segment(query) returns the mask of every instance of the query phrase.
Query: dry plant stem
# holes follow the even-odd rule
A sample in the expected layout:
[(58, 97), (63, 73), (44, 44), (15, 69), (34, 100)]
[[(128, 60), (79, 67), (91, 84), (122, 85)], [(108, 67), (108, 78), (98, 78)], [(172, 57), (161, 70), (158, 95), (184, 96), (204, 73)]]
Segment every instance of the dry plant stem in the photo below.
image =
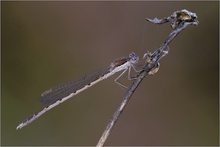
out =
[(189, 25), (198, 25), (198, 22), (199, 21), (195, 20), (197, 23), (193, 22), (195, 21), (189, 22), (182, 21), (169, 35), (165, 41), (163, 43), (149, 58), (150, 58), (149, 61), (151, 62), (146, 62), (146, 63), (143, 68), (143, 69), (137, 76), (137, 77), (127, 91), (123, 99), (123, 100), (111, 119), (108, 124), (99, 141), (97, 145), (97, 147), (101, 147), (103, 146), (111, 131), (114, 125), (118, 119), (120, 115), (136, 89), (147, 74), (151, 71), (157, 66), (158, 62), (161, 58), (160, 58), (163, 54), (163, 52), (167, 47), (170, 42), (183, 30)]
[(97, 147), (102, 147), (104, 144), (109, 135), (111, 130), (118, 119), (123, 110), (133, 93), (140, 83), (144, 78), (146, 74), (145, 73), (144, 70), (140, 73), (144, 73), (144, 74), (139, 74), (139, 78), (138, 78), (133, 82), (132, 86), (130, 86), (126, 93), (126, 94), (123, 100), (120, 105), (115, 112), (113, 116), (109, 122), (99, 141), (97, 145)]

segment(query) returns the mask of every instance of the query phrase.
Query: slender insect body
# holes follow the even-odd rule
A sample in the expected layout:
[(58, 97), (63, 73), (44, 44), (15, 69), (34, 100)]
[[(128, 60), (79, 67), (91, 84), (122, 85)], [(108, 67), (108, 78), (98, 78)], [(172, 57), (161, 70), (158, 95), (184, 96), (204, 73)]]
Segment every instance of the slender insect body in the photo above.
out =
[(128, 69), (134, 66), (132, 65), (137, 63), (139, 59), (137, 55), (134, 52), (130, 53), (129, 57), (120, 58), (111, 63), (109, 67), (98, 70), (95, 72), (87, 75), (77, 80), (69, 82), (53, 88), (51, 88), (47, 90), (41, 94), (41, 102), (49, 105), (44, 108), (31, 116), (17, 126), (17, 129), (20, 129), (35, 120), (46, 112), (63, 102), (72, 97), (76, 95), (90, 87), (103, 80), (111, 76), (120, 71), (124, 71), (123, 73)]

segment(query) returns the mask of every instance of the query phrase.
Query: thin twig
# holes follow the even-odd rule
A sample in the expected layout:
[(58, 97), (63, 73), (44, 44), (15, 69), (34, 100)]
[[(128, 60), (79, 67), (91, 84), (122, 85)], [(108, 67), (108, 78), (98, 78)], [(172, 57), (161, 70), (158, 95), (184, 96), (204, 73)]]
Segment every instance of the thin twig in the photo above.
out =
[(183, 30), (189, 25), (198, 25), (198, 22), (196, 14), (188, 11), (184, 9), (184, 10), (174, 12), (170, 17), (164, 18), (160, 20), (156, 18), (154, 20), (148, 19), (146, 20), (157, 24), (162, 24), (167, 22), (171, 22), (171, 27), (174, 29), (169, 35), (159, 48), (152, 54), (147, 53), (147, 56), (146, 63), (143, 68), (143, 70), (139, 73), (134, 81), (127, 91), (120, 105), (109, 122), (98, 143), (96, 147), (102, 147), (104, 144), (110, 133), (110, 132), (124, 109), (129, 100), (139, 85), (146, 75), (150, 73), (150, 72), (155, 73), (154, 71), (157, 66), (159, 65), (158, 61), (168, 53), (164, 51), (168, 46), (168, 45), (176, 36), (178, 34)]

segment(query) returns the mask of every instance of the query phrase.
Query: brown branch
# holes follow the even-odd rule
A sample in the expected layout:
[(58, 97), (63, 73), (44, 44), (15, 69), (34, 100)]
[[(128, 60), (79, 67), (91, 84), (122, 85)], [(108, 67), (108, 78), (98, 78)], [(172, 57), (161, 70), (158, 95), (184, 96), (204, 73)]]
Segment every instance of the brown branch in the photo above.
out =
[(195, 25), (197, 26), (199, 22), (198, 22), (196, 14), (188, 11), (184, 9), (184, 10), (174, 12), (172, 15), (166, 18), (160, 19), (160, 20), (156, 18), (152, 20), (151, 19), (147, 19), (147, 21), (157, 24), (162, 24), (167, 22), (171, 22), (171, 26), (173, 30), (158, 49), (152, 54), (150, 53), (145, 54), (144, 57), (147, 55), (146, 59), (146, 63), (143, 68), (141, 72), (139, 73), (134, 81), (127, 91), (120, 105), (109, 122), (98, 143), (96, 147), (102, 147), (104, 144), (110, 133), (110, 132), (118, 119), (120, 115), (123, 111), (126, 105), (138, 86), (147, 74), (150, 74), (155, 73), (159, 70), (155, 68), (157, 68), (159, 64), (159, 60), (163, 58), (167, 53), (169, 51), (165, 51), (171, 41), (182, 31), (189, 25)]

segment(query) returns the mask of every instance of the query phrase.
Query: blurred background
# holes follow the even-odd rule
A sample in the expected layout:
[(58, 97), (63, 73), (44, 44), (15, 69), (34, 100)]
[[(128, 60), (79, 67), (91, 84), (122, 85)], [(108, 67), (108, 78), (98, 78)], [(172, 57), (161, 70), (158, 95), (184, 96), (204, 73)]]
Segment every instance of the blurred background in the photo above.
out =
[[(20, 130), (16, 130), (17, 125), (31, 115), (44, 107), (38, 100), (41, 93), (51, 87), (85, 75), (98, 69), (107, 66), (115, 59), (122, 56), (127, 56), (132, 51), (136, 52), (141, 59), (146, 51), (153, 51), (159, 47), (171, 31), (170, 24), (156, 25), (146, 22), (144, 18), (161, 18), (169, 16), (175, 11), (185, 9), (196, 13), (200, 22), (198, 27), (190, 26), (183, 31), (171, 42), (169, 54), (162, 60), (159, 72), (153, 76), (147, 76), (135, 92), (112, 131), (105, 145), (119, 145), (124, 146), (128, 145), (155, 146), (170, 145), (199, 146), (218, 145), (219, 119), (218, 76), (219, 36), (219, 2), (160, 2), (2, 2), (1, 21), (2, 44), (1, 53), (2, 68), (1, 127), (1, 144), (13, 146), (36, 146), (58, 145), (63, 146), (96, 145), (108, 122), (119, 105), (126, 91), (113, 82), (120, 73), (101, 82), (51, 110), (41, 117)], [(125, 76), (119, 81), (128, 86), (130, 84)]]

